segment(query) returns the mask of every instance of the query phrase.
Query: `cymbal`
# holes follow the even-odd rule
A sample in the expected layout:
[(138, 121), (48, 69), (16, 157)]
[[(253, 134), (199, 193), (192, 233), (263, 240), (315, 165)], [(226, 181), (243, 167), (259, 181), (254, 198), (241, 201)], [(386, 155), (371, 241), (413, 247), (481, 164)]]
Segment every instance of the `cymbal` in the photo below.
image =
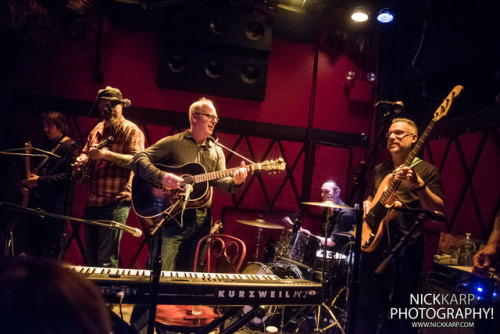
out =
[(334, 202), (330, 201), (324, 201), (322, 202), (301, 202), (301, 204), (316, 206), (330, 208), (336, 208), (351, 209), (355, 209), (353, 208), (348, 206), (335, 204)]
[(340, 236), (350, 237), (354, 237), (354, 232), (352, 231), (347, 231), (345, 232), (336, 232), (332, 233), (332, 234)]
[(261, 228), (278, 229), (284, 229), (284, 226), (271, 222), (263, 220), (264, 219), (257, 219), (253, 220), (235, 220), (238, 222), (246, 225), (253, 226)]

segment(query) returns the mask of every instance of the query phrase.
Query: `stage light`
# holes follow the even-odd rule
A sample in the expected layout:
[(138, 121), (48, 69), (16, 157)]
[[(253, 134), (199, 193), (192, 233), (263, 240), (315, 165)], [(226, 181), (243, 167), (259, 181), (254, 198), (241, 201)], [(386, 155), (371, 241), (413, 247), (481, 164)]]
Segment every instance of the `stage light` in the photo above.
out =
[(368, 20), (368, 13), (360, 7), (356, 7), (358, 8), (355, 8), (352, 15), (351, 16), (352, 20), (356, 22), (364, 22)]
[(394, 17), (393, 13), (387, 9), (381, 9), (377, 17), (377, 20), (382, 23), (389, 23), (393, 21)]
[(478, 292), (483, 292), (483, 288), (482, 287), (478, 287), (476, 288)]

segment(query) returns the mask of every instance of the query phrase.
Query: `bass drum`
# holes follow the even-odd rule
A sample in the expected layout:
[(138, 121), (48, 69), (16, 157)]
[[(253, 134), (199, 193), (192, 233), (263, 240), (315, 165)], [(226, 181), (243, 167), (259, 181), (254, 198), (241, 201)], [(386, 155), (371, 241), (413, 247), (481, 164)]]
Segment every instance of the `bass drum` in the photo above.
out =
[[(298, 279), (304, 279), (303, 275), (300, 269), (294, 264), (284, 261), (277, 261), (277, 262), (265, 264), (258, 262), (252, 262), (247, 265), (242, 272), (242, 274), (255, 275), (275, 275), (283, 279), (287, 278)], [(252, 324), (258, 326), (264, 323), (280, 310), (284, 307), (280, 306), (267, 306), (261, 305), (267, 311), (263, 318), (255, 317), (248, 322)], [(244, 315), (252, 309), (250, 306), (245, 306), (242, 310)]]

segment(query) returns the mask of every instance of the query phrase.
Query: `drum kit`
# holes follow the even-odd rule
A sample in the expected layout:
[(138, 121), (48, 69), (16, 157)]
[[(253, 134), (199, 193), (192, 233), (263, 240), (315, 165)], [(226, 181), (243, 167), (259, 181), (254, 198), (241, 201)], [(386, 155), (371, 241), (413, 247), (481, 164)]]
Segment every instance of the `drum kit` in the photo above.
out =
[[(320, 306), (316, 314), (317, 324), (315, 332), (322, 332), (336, 325), (343, 334), (342, 326), (335, 316), (333, 310), (341, 320), (345, 320), (347, 309), (347, 292), (350, 276), (354, 234), (350, 231), (335, 233), (350, 240), (340, 253), (325, 249), (326, 245), (322, 244), (319, 238), (306, 230), (302, 230), (287, 217), (282, 221), (286, 221), (292, 226), (288, 228), (280, 224), (262, 219), (250, 220), (236, 220), (241, 224), (258, 227), (257, 246), (255, 262), (249, 262), (242, 272), (244, 274), (253, 274), (276, 275), (281, 278), (306, 279), (324, 284), (324, 293), (322, 305), (331, 316), (332, 320), (329, 325), (322, 329), (319, 328)], [(301, 326), (305, 326), (304, 322), (313, 309), (304, 307), (299, 308), (268, 306), (264, 317), (251, 319), (250, 324), (256, 326), (266, 326), (278, 320), (276, 324), (282, 328), (289, 326), (296, 326), (295, 332), (299, 332)], [(269, 263), (258, 262), (258, 253), (262, 229), (276, 229), (283, 230), (280, 238), (274, 249), (273, 261)], [(346, 206), (341, 206), (329, 201), (324, 202), (303, 202), (302, 204), (328, 208), (337, 208), (354, 209)], [(243, 309), (243, 314), (249, 311)]]

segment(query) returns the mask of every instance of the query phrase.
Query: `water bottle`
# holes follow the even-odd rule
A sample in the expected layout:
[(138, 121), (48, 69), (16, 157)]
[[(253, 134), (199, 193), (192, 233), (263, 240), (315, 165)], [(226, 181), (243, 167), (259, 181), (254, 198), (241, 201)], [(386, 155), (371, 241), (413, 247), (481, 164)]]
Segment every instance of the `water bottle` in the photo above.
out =
[(460, 255), (459, 264), (463, 266), (468, 266), (468, 267), (472, 266), (475, 246), (474, 242), (470, 239), (471, 235), (470, 233), (466, 233), (466, 238), (462, 243)]

